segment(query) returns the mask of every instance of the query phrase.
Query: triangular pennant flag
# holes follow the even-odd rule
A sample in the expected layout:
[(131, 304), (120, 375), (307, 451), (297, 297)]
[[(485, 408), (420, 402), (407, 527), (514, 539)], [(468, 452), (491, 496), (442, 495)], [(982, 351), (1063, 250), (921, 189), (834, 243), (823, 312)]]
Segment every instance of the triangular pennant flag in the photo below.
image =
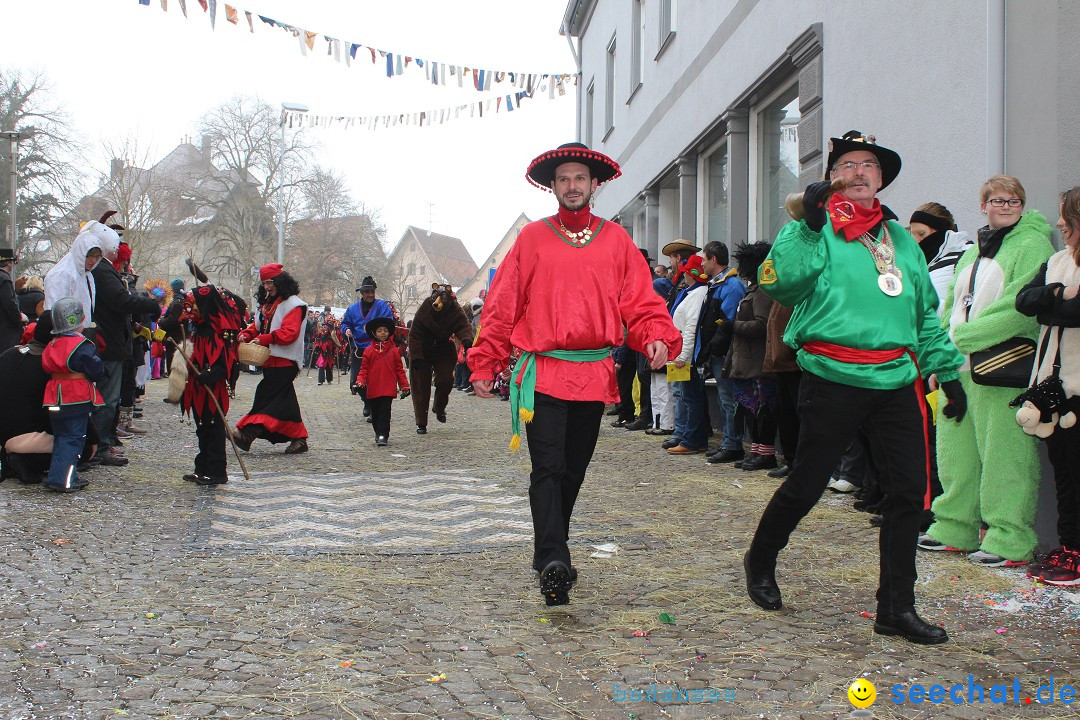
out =
[(254, 34), (253, 17), (251, 12), (245, 10), (246, 19), (249, 27), (249, 31)]
[(139, 0), (139, 5), (149, 6), (150, 2), (150, 0)]
[(160, 3), (162, 10), (167, 12), (168, 6), (168, 0), (160, 0)]
[(226, 4), (225, 7), (226, 18), (229, 23), (236, 25), (239, 21), (238, 16), (238, 12), (236, 8), (230, 5)]
[(305, 42), (309, 50), (312, 50), (314, 47), (314, 43), (317, 33), (309, 31), (304, 31)]
[(187, 18), (187, 11), (186, 0), (178, 0), (182, 12), (185, 18)]
[(216, 14), (217, 4), (217, 0), (209, 0), (209, 4), (210, 22), (212, 30), (216, 29), (215, 28)]
[(204, 11), (204, 12), (208, 10), (208, 4), (207, 0), (198, 0), (199, 5), (201, 6)]
[(386, 53), (386, 77), (393, 77), (394, 72), (393, 59), (393, 53)]

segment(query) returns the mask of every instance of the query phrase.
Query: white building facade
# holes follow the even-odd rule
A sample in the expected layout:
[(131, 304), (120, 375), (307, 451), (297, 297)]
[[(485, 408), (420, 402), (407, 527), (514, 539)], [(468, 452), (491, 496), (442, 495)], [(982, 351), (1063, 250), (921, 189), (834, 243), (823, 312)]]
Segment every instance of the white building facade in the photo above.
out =
[(933, 200), (948, 206), (963, 230), (982, 226), (978, 190), (989, 175), (1005, 172), (1019, 177), (1027, 189), (1029, 205), (1056, 221), (1059, 192), (1080, 183), (1080, 135), (1071, 125), (1080, 109), (1080, 4), (1069, 0), (861, 0), (569, 0), (562, 31), (577, 39), (581, 73), (578, 110), (578, 139), (618, 160), (624, 176), (596, 193), (596, 212), (623, 224), (654, 257), (665, 243), (680, 237), (700, 245), (715, 239), (733, 247), (745, 241), (772, 240), (788, 218), (782, 206), (786, 195), (823, 176), (828, 138), (858, 128), (901, 154), (903, 171), (880, 198), (905, 222), (917, 205)]

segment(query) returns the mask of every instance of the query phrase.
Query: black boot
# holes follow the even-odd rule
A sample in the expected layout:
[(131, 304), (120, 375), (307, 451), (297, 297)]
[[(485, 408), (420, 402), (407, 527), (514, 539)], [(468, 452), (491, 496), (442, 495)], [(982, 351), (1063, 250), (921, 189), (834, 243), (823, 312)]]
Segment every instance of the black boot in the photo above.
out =
[(744, 568), (746, 575), (747, 589), (750, 599), (757, 605), (766, 610), (778, 610), (782, 608), (781, 594), (775, 578), (775, 558), (770, 561), (759, 560), (751, 557), (751, 551), (747, 551), (744, 557)]
[(913, 643), (920, 644), (939, 644), (947, 642), (949, 638), (944, 628), (923, 621), (914, 610), (895, 614), (882, 613), (879, 609), (874, 626), (874, 633), (891, 636), (899, 636)]

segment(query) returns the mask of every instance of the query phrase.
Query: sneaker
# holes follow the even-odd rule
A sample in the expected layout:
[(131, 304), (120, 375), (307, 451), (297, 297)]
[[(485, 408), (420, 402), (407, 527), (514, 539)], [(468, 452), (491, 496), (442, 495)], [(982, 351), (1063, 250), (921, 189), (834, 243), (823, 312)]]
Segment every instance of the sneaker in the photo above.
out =
[(929, 551), (942, 551), (964, 553), (969, 551), (945, 545), (927, 534), (922, 534), (917, 541), (917, 548)]
[(1028, 566), (1026, 575), (1030, 578), (1039, 578), (1044, 570), (1057, 565), (1064, 554), (1068, 552), (1064, 546), (1051, 551), (1039, 561), (1035, 562)]
[(134, 437), (134, 433), (129, 432), (122, 427), (118, 425), (115, 429), (115, 434), (118, 439), (130, 439)]
[(972, 553), (967, 556), (970, 561), (978, 565), (985, 567), (1016, 567), (1029, 565), (1029, 561), (1023, 560), (1011, 560), (999, 555), (979, 550)]
[(1063, 550), (1055, 565), (1047, 567), (1040, 575), (1041, 581), (1049, 585), (1069, 587), (1080, 586), (1080, 552), (1073, 550)]
[(829, 483), (827, 485), (827, 489), (837, 493), (847, 494), (854, 492), (858, 487), (845, 479), (835, 477), (830, 479)]

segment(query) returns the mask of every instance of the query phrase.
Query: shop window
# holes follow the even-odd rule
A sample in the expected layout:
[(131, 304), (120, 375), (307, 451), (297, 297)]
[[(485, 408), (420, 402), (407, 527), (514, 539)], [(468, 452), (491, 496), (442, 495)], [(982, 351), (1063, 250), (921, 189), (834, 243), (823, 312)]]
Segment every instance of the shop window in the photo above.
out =
[(705, 222), (706, 242), (715, 241), (727, 245), (729, 241), (730, 181), (727, 143), (724, 142), (707, 156), (704, 161), (706, 213)]
[(790, 219), (783, 206), (787, 195), (799, 191), (798, 128), (799, 116), (797, 84), (793, 84), (776, 96), (757, 113), (757, 203), (758, 210), (756, 239), (772, 242), (780, 230)]

